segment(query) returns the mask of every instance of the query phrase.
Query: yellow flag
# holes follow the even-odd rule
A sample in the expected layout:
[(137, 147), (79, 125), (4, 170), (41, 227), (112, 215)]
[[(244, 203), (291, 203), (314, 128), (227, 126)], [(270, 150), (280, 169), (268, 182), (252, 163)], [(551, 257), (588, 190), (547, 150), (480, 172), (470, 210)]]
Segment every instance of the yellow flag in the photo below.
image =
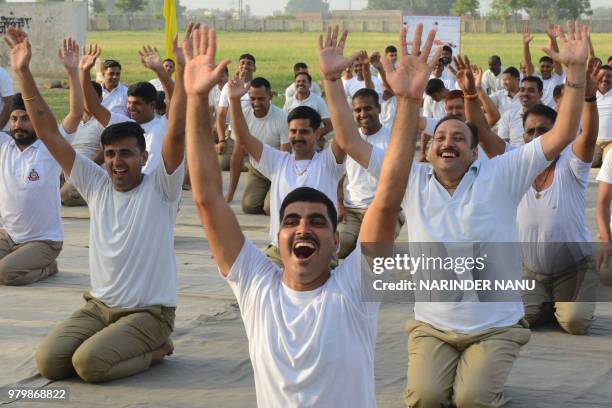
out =
[(175, 59), (172, 50), (172, 41), (175, 36), (177, 31), (176, 10), (176, 0), (164, 0), (164, 8), (163, 13), (165, 20), (165, 42), (167, 53), (167, 58)]

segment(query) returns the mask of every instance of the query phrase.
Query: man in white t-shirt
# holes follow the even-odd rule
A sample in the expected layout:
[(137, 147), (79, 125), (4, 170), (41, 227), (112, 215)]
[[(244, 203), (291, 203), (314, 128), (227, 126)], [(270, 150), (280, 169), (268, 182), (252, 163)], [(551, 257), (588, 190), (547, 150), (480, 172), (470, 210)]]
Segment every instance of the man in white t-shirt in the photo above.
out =
[(358, 59), (356, 59), (353, 65), (353, 69), (354, 75), (349, 79), (342, 79), (342, 81), (346, 98), (349, 99), (359, 90), (363, 88), (367, 88), (375, 90), (380, 95), (382, 95), (382, 85), (381, 80), (371, 74), (369, 61), (367, 55), (360, 55)]
[(104, 61), (102, 65), (103, 77), (102, 87), (103, 89), (103, 99), (102, 104), (107, 110), (124, 115), (128, 114), (127, 102), (128, 98), (128, 89), (125, 85), (120, 83), (120, 79), (122, 67), (120, 63), (115, 60), (109, 59)]
[[(376, 407), (374, 357), (379, 299), (364, 300), (361, 295), (365, 280), (371, 276), (368, 260), (371, 256), (389, 256), (392, 251), (373, 254), (365, 247), (363, 256), (360, 244), (338, 269), (331, 271), (329, 266), (339, 243), (335, 206), (327, 195), (311, 187), (300, 187), (288, 193), (273, 217), (281, 218), (278, 236), (282, 258), (285, 266), (282, 270), (275, 265), (243, 235), (235, 215), (223, 197), (220, 171), (214, 159), (213, 145), (207, 111), (206, 94), (215, 82), (220, 70), (213, 70), (214, 59), (213, 55), (186, 69), (193, 71), (193, 82), (185, 81), (188, 94), (188, 161), (193, 183), (194, 200), (221, 275), (229, 284), (238, 302), (249, 343), (249, 352), (254, 371), (258, 407), (308, 406), (313, 407)], [(360, 242), (375, 242), (389, 250), (394, 238), (393, 230), (404, 188), (406, 184), (414, 150), (418, 105), (414, 103), (391, 140), (389, 158), (385, 163), (376, 196), (365, 217), (360, 236)], [(340, 55), (340, 67), (331, 74), (338, 85), (343, 66), (352, 63)], [(399, 151), (400, 143), (413, 152), (403, 157), (390, 151)], [(405, 91), (414, 90), (416, 81), (410, 81)], [(328, 34), (329, 49), (338, 50)], [(259, 153), (267, 147), (259, 143)], [(311, 126), (305, 122), (300, 129)], [(423, 75), (422, 88), (426, 79)]]
[(289, 99), (286, 99), (283, 109), (288, 113), (295, 108), (299, 106), (309, 106), (319, 113), (322, 119), (322, 128), (320, 132), (321, 140), (332, 130), (331, 122), (326, 102), (323, 99), (320, 95), (313, 92), (311, 87), (312, 85), (312, 78), (308, 72), (300, 72), (295, 75), (295, 91), (293, 97)]
[(430, 79), (436, 78), (442, 81), (446, 89), (450, 91), (456, 89), (456, 80), (454, 75), (445, 69), (445, 64), (439, 63), (434, 69), (431, 74)]
[(443, 81), (437, 78), (430, 78), (425, 91), (425, 95), (423, 105), (423, 116), (426, 117), (439, 119), (447, 115), (444, 106), (444, 100), (449, 91), (445, 86)]
[[(285, 95), (285, 104), (294, 97), (297, 89), (297, 85), (295, 81), (286, 88)], [(298, 73), (304, 73), (309, 74), (307, 63), (299, 62), (294, 65), (293, 69), (294, 75), (294, 79)], [(322, 96), (320, 85), (316, 82), (311, 82), (311, 89), (310, 87), (311, 92), (319, 96)]]
[(612, 263), (609, 258), (612, 253), (612, 234), (611, 229), (612, 225), (610, 208), (612, 201), (612, 155), (608, 154), (605, 158), (597, 176), (598, 184), (598, 190), (596, 204), (596, 220), (600, 242), (600, 247), (595, 259), (597, 268), (599, 272), (601, 283), (608, 286), (612, 286)]
[(502, 77), (504, 70), (502, 66), (501, 59), (498, 55), (493, 55), (489, 57), (488, 62), (489, 69), (484, 72), (482, 80), (482, 85), (484, 89), (488, 94), (492, 94), (499, 91), (505, 89), (503, 85), (503, 77)]
[(14, 92), (13, 89), (13, 81), (10, 75), (5, 69), (0, 67), (0, 129), (7, 131), (10, 129), (9, 119), (12, 109), (11, 105)]
[[(28, 66), (31, 52), (26, 33), (12, 27), (8, 32), (12, 63), (25, 97), (26, 110), (38, 113), (31, 119), (42, 141), (71, 182), (88, 202), (91, 220), (89, 249), (91, 290), (85, 294), (86, 305), (52, 330), (36, 350), (35, 358), (38, 369), (45, 378), (59, 380), (76, 374), (86, 382), (103, 382), (125, 377), (144, 371), (173, 351), (169, 336), (173, 329), (177, 284), (173, 232), (183, 178), (185, 117), (185, 98), (182, 78), (181, 49), (177, 47), (173, 50), (179, 66), (175, 94), (171, 102), (168, 129), (162, 153), (163, 159), (152, 174), (143, 174), (142, 169), (147, 159), (143, 129), (135, 122), (121, 122), (106, 128), (101, 137), (106, 170), (75, 151), (59, 133), (53, 114), (39, 92)], [(98, 53), (88, 53), (83, 56), (81, 66), (93, 66)]]
[[(234, 114), (239, 117), (239, 123), (246, 123), (247, 127), (246, 131), (251, 135), (272, 148), (288, 152), (291, 150), (288, 137), (287, 116), (286, 112), (272, 104), (272, 96), (270, 83), (264, 78), (259, 77), (252, 80), (249, 87), (244, 89), (251, 101), (251, 105), (245, 109), (238, 109), (238, 105), (236, 105), (237, 112), (232, 112), (232, 102), (230, 94), (231, 88), (227, 87), (228, 95), (230, 99), (230, 111), (232, 116), (233, 130), (231, 137), (236, 138), (235, 133), (246, 130), (235, 123)], [(270, 214), (270, 179), (249, 164), (247, 183), (242, 200), (242, 210), (248, 214)], [(244, 160), (248, 152), (239, 144), (235, 144), (230, 165), (230, 181), (226, 200), (231, 202), (238, 185)]]
[[(474, 254), (474, 244), (495, 245), (505, 243), (501, 250), (494, 250), (487, 260), (486, 276), (480, 271), (480, 278), (497, 275), (503, 279), (512, 280), (521, 278), (521, 256), (519, 247), (508, 244), (519, 240), (516, 218), (517, 207), (533, 181), (574, 139), (579, 123), (584, 97), (584, 86), (568, 89), (558, 118), (553, 129), (523, 147), (486, 161), (477, 160), (478, 134), (473, 125), (451, 118), (440, 121), (435, 131), (430, 156), (432, 166), (413, 164), (403, 206), (408, 224), (408, 238), (412, 254), (413, 248), (423, 251), (433, 248), (421, 243), (442, 244), (455, 249), (451, 243), (462, 243), (457, 252)], [(408, 406), (447, 406), (452, 405), (470, 407), (479, 405), (497, 407), (504, 403), (504, 385), (521, 346), (529, 340), (530, 334), (519, 294), (508, 293), (510, 299), (499, 302), (482, 301), (472, 292), (463, 293), (464, 301), (437, 302), (421, 301), (415, 303), (415, 320), (407, 324), (409, 357), (406, 402)], [(568, 80), (575, 84), (584, 84), (588, 51), (587, 29), (582, 29), (577, 22), (576, 32), (569, 40), (564, 39), (563, 51), (553, 56), (568, 66)], [(384, 154), (365, 143), (356, 143), (361, 139), (353, 135), (352, 142), (342, 146), (352, 158), (373, 168)], [(477, 98), (468, 101), (480, 107)], [(336, 139), (342, 139), (338, 132)], [(456, 278), (470, 278), (463, 275)]]
[[(99, 49), (89, 50), (88, 57), (92, 57), (83, 60), (80, 67), (81, 73), (80, 79), (85, 99), (85, 107), (104, 128), (124, 121), (136, 121), (145, 131), (146, 150), (148, 154), (148, 158), (142, 169), (145, 174), (151, 174), (155, 172), (161, 159), (162, 144), (167, 130), (168, 122), (164, 117), (156, 117), (155, 110), (157, 91), (149, 82), (137, 82), (128, 88), (128, 116), (109, 111), (99, 101), (90, 80), (90, 71), (93, 66), (83, 62), (95, 61), (99, 54)], [(162, 68), (158, 73), (162, 79), (170, 82), (170, 78)]]
[[(175, 70), (175, 66), (174, 62), (171, 58), (167, 58), (162, 61), (162, 68), (167, 72), (170, 77), (174, 74)], [(165, 91), (162, 83), (160, 79), (158, 77), (149, 81), (155, 88), (158, 91)]]
[[(532, 327), (555, 318), (566, 332), (573, 334), (585, 334), (593, 321), (597, 281), (594, 274), (591, 250), (591, 236), (585, 220), (585, 212), (590, 171), (597, 134), (597, 105), (592, 101), (583, 104), (581, 124), (582, 130), (573, 143), (556, 156), (549, 166), (537, 176), (519, 204), (517, 212), (517, 224), (519, 239), (522, 244), (523, 262), (523, 278), (534, 282), (535, 290), (524, 291), (525, 318)], [(523, 136), (526, 144), (553, 129), (555, 122), (560, 119), (555, 111), (546, 105), (538, 104), (525, 111), (523, 118), (525, 131)], [(498, 156), (517, 148), (504, 142), (486, 126), (475, 106), (470, 104), (467, 113), (477, 126), (480, 137), (479, 142), (489, 157)], [(587, 75), (585, 96), (587, 100), (595, 95), (598, 83), (592, 65)], [(472, 86), (469, 72), (464, 76), (468, 87)]]
[[(344, 260), (355, 248), (363, 220), (367, 210), (373, 201), (378, 180), (369, 173), (351, 157), (346, 158), (346, 173), (340, 180), (338, 187), (338, 206), (339, 220), (338, 231), (340, 235), (340, 248), (338, 252), (338, 257)], [(352, 111), (361, 138), (384, 151), (387, 150), (391, 134), (391, 129), (382, 125), (379, 118), (380, 112), (379, 96), (374, 90), (363, 88), (355, 93), (352, 99)], [(396, 238), (406, 220), (400, 210), (395, 227)], [(334, 86), (331, 91), (336, 93), (340, 90)], [(349, 122), (343, 126), (356, 126)], [(346, 179), (346, 188), (343, 187)], [(330, 98), (331, 102), (335, 98)]]
[(596, 96), (597, 104), (599, 115), (599, 126), (596, 150), (593, 162), (593, 167), (599, 167), (603, 159), (612, 148), (612, 66), (606, 65), (601, 67), (602, 76), (599, 81), (598, 90)]
[(507, 111), (513, 109), (518, 109), (520, 106), (520, 99), (519, 95), (520, 87), (520, 73), (515, 67), (510, 67), (505, 69), (501, 75), (501, 81), (503, 89), (496, 91), (489, 95), (489, 97), (496, 107), (502, 116)]
[[(215, 116), (215, 125), (217, 138), (216, 149), (220, 166), (223, 171), (230, 171), (230, 164), (233, 151), (234, 139), (230, 137), (232, 132), (229, 127), (230, 119), (228, 110), (230, 105), (227, 93), (227, 83), (222, 88)], [(253, 79), (253, 75), (256, 71), (256, 61), (254, 56), (247, 53), (240, 56), (237, 70), (235, 76), (247, 83)], [(241, 100), (242, 109), (246, 109), (252, 104), (249, 95), (245, 93)]]
[(516, 146), (524, 145), (523, 132), (523, 113), (534, 106), (541, 103), (542, 91), (542, 81), (537, 76), (527, 76), (522, 80), (519, 92), (520, 107), (516, 107), (508, 110), (502, 114), (498, 124), (498, 135), (505, 141)]

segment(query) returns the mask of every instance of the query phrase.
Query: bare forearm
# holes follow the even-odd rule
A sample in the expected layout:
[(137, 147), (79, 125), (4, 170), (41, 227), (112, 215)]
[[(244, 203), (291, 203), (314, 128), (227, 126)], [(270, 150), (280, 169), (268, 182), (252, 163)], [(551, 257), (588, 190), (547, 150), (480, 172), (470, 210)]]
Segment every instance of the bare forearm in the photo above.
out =
[[(549, 49), (550, 49), (555, 52), (559, 52), (558, 42), (557, 44), (556, 38), (552, 37), (549, 37)], [(553, 66), (554, 72), (560, 75), (563, 73), (563, 69), (561, 63), (557, 62), (558, 61), (553, 61)]]
[(530, 51), (529, 43), (524, 43), (523, 46), (523, 62), (525, 65), (527, 71), (527, 75), (529, 75), (533, 74), (534, 70), (534, 65), (533, 67)]
[(467, 121), (474, 124), (477, 128), (479, 138), (479, 142), (486, 154), (490, 157), (492, 157), (503, 154), (505, 151), (505, 142), (498, 136), (492, 132), (482, 110), (478, 99), (472, 100), (465, 100), (466, 116)]
[(235, 136), (235, 140), (245, 148), (250, 156), (258, 162), (261, 157), (263, 149), (262, 143), (258, 139), (251, 135), (243, 113), (240, 99), (232, 98), (230, 101), (230, 112), (232, 124), (232, 131)]
[[(168, 173), (173, 173), (181, 164), (184, 158), (185, 152), (186, 105), (186, 96), (183, 81), (183, 69), (180, 65), (177, 67), (176, 82), (174, 89), (174, 96), (170, 102), (170, 107), (168, 117), (168, 125), (165, 139), (164, 140), (162, 155)], [(208, 122), (210, 126), (210, 120)]]
[(78, 71), (77, 69), (68, 71), (69, 87), (69, 101), (70, 109), (68, 114), (63, 121), (63, 127), (67, 133), (74, 133), (77, 129), (83, 114), (84, 106), (83, 97), (83, 93), (81, 89), (81, 84), (80, 84)]
[(610, 208), (611, 198), (609, 192), (612, 188), (612, 186), (604, 182), (599, 182), (596, 209), (596, 218), (600, 239), (603, 242), (612, 242), (612, 236), (610, 230)]
[(333, 127), (330, 119), (328, 117), (327, 119), (323, 119), (323, 125), (324, 125), (320, 132), (320, 137), (322, 138), (332, 131), (333, 129)]
[(233, 196), (237, 188), (241, 174), (243, 165), (244, 157), (243, 147), (238, 143), (234, 143), (230, 161), (230, 177), (229, 188), (228, 193)]
[(590, 162), (593, 160), (595, 145), (598, 136), (599, 124), (599, 118), (597, 105), (594, 101), (589, 103), (584, 103), (582, 111), (582, 130), (580, 134), (577, 138), (574, 144), (574, 152), (583, 162)]
[[(176, 85), (172, 80), (170, 76), (164, 69), (160, 68), (161, 69), (155, 70), (155, 72), (162, 86), (167, 99), (171, 101), (174, 94), (175, 89)], [(177, 67), (177, 81), (179, 75)]]
[(85, 110), (86, 108), (102, 126), (106, 127), (110, 121), (111, 113), (102, 106), (99, 100), (95, 90), (92, 85), (89, 71), (81, 71), (80, 80), (83, 93)]
[(222, 110), (218, 108), (216, 116), (215, 117), (215, 125), (217, 136), (218, 141), (226, 140), (225, 139), (226, 127), (227, 109)]
[(479, 99), (482, 104), (486, 113), (486, 118), (488, 126), (491, 127), (495, 125), (500, 118), (500, 114), (499, 111), (495, 105), (484, 90), (480, 87), (478, 87), (478, 95)]

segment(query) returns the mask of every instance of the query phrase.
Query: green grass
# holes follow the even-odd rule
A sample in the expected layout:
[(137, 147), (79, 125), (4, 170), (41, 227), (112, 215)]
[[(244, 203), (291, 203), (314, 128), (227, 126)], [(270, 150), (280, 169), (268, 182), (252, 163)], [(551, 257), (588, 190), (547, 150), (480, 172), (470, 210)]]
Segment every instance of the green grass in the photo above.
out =
[[(253, 54), (257, 60), (257, 70), (256, 75), (265, 77), (270, 81), (274, 90), (282, 94), (285, 88), (292, 80), (292, 67), (295, 62), (302, 61), (307, 63), (315, 80), (320, 79), (317, 57), (317, 33), (296, 33), (223, 32), (218, 34), (218, 58), (229, 58), (233, 64), (229, 67), (232, 74), (239, 55), (247, 52)], [(102, 48), (102, 59), (111, 58), (119, 60), (123, 64), (122, 82), (127, 84), (152, 78), (151, 72), (142, 67), (137, 51), (144, 44), (155, 45), (164, 54), (164, 39), (162, 31), (115, 31), (111, 32), (88, 32), (89, 43), (98, 43)], [(521, 58), (521, 40), (519, 34), (478, 34), (463, 34), (462, 41), (463, 53), (469, 55), (473, 63), (486, 66), (488, 56), (495, 54), (500, 55), (504, 66), (517, 66)], [(369, 52), (376, 50), (382, 52), (388, 44), (397, 44), (397, 33), (351, 33), (348, 38), (346, 52), (350, 53), (363, 49)], [(68, 112), (67, 90), (50, 90), (43, 93), (59, 119)], [(594, 33), (592, 39), (597, 55), (605, 61), (612, 53), (612, 33), (599, 34)], [(535, 62), (544, 53), (540, 50), (546, 45), (545, 35), (538, 34), (532, 45), (532, 55)], [(275, 98), (275, 103), (281, 104), (281, 98)]]

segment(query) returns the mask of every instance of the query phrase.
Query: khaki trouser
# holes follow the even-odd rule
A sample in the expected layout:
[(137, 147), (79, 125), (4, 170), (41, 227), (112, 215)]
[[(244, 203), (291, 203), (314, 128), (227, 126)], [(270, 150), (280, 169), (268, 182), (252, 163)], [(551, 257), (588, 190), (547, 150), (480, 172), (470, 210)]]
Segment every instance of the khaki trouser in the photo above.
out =
[(271, 181), (254, 168), (249, 163), (248, 168), (247, 181), (242, 200), (242, 209), (245, 214), (263, 214), (270, 215), (270, 191)]
[(607, 154), (612, 148), (612, 141), (597, 141), (595, 146), (594, 155), (592, 163), (592, 168), (600, 168)]
[(495, 328), (472, 334), (463, 334), (439, 330), (424, 322), (412, 320), (407, 323), (409, 361), (408, 362), (408, 381), (405, 393), (407, 407), (450, 407), (453, 403), (457, 408), (500, 407), (506, 402), (503, 391), (505, 383), (522, 346), (528, 342), (530, 335), (527, 322), (523, 320), (514, 326), (501, 328)]
[[(535, 279), (535, 287), (533, 291), (524, 292), (522, 296), (525, 308), (525, 319), (533, 326), (551, 321), (554, 315), (560, 326), (568, 333), (577, 335), (586, 333), (594, 320), (595, 302), (598, 281), (598, 277), (594, 271), (592, 261), (590, 257), (569, 268), (565, 273), (555, 276), (536, 273), (523, 266), (523, 279)], [(575, 301), (554, 301), (557, 299), (570, 300)]]
[(175, 307), (154, 306), (128, 309), (107, 307), (103, 302), (92, 297), (89, 293), (84, 293), (86, 305), (72, 314), (68, 319), (55, 327), (46, 337), (36, 351), (35, 357), (37, 366), (42, 376), (52, 380), (58, 380), (76, 374), (85, 381), (90, 383), (108, 381), (133, 375), (149, 368), (152, 361), (152, 352), (167, 342), (174, 326)]
[(229, 136), (232, 132), (228, 129), (226, 132), (226, 141), (224, 150), (222, 154), (217, 156), (219, 165), (222, 171), (229, 171), (230, 169), (231, 156), (232, 154), (234, 144), (234, 140)]
[[(285, 267), (284, 266), (280, 254), (278, 247), (270, 243), (266, 247), (264, 251), (265, 254), (270, 260), (281, 268)], [(333, 269), (338, 266), (338, 258), (336, 254), (332, 259), (330, 264), (330, 268)]]
[(9, 285), (13, 286), (29, 284), (44, 279), (56, 271), (57, 266), (55, 260), (61, 251), (63, 242), (46, 240), (40, 241), (34, 241), (18, 244), (13, 241), (6, 230), (0, 229), (0, 285)]
[[(337, 256), (342, 259), (346, 258), (355, 248), (364, 216), (365, 216), (366, 210), (350, 208), (345, 208), (345, 214), (344, 221), (338, 224), (338, 229), (340, 236), (340, 249)], [(405, 216), (401, 210), (396, 223), (395, 237), (397, 238), (400, 232), (402, 227), (405, 223)]]
[(87, 204), (75, 187), (71, 183), (65, 182), (60, 190), (61, 200), (62, 205), (67, 206), (87, 206)]

